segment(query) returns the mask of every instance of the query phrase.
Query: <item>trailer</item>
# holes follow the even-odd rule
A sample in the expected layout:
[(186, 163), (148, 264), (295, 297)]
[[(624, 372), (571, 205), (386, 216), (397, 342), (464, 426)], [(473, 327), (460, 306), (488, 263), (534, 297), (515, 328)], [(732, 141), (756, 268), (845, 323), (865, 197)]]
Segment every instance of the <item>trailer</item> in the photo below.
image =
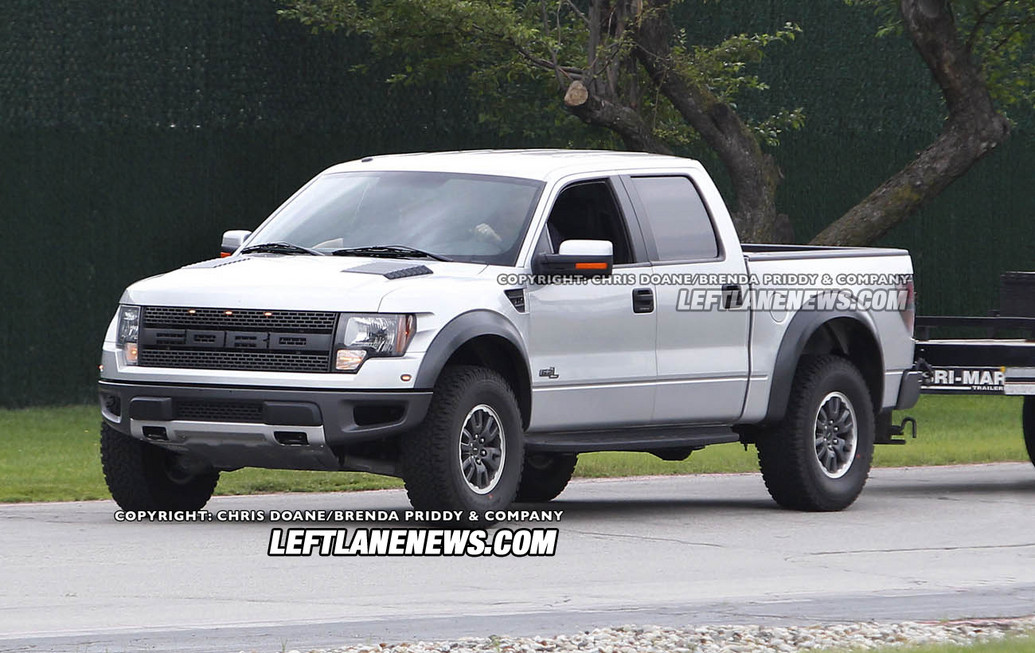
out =
[[(1000, 308), (987, 317), (936, 316), (918, 316), (915, 323), (915, 357), (917, 368), (924, 372), (920, 392), (928, 394), (969, 394), (1023, 396), (1022, 429), (1029, 457), (1035, 465), (1035, 272), (1008, 272), (1001, 275)], [(892, 428), (900, 434), (904, 429), (900, 426)], [(939, 338), (933, 336), (947, 333), (952, 335)], [(964, 332), (977, 335), (956, 335)]]

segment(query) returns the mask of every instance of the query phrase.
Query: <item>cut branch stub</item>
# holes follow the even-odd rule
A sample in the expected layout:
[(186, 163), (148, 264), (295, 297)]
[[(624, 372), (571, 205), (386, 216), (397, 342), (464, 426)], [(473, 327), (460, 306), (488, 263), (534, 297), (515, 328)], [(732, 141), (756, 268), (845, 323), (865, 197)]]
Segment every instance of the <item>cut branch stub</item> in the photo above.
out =
[(585, 104), (589, 98), (589, 91), (581, 81), (575, 80), (570, 84), (564, 97), (564, 102), (567, 107), (577, 107)]

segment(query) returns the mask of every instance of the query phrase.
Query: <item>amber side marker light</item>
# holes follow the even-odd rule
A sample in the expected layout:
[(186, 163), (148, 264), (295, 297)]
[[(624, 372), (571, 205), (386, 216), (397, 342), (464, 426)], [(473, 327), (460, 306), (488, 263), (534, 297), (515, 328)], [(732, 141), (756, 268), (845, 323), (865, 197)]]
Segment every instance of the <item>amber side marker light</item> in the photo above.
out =
[(581, 262), (575, 264), (575, 269), (580, 270), (606, 270), (608, 266), (606, 262)]
[(220, 254), (220, 258), (226, 258), (231, 256), (232, 254), (233, 253), (225, 252), (221, 252)]

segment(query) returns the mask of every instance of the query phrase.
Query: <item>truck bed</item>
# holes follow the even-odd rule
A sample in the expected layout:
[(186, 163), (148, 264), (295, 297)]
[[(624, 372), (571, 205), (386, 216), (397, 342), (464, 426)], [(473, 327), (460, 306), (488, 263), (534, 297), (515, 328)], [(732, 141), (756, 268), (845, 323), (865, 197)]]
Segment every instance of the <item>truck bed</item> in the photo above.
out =
[(742, 244), (742, 249), (747, 260), (774, 260), (835, 257), (840, 258), (850, 257), (899, 256), (904, 254), (904, 250), (889, 248), (871, 248), (798, 245), (763, 244)]

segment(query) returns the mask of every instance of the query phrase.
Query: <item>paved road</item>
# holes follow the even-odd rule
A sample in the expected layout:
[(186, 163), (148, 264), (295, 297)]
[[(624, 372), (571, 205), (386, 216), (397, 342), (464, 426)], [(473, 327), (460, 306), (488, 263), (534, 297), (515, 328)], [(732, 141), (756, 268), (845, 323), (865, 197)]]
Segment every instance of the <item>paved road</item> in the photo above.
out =
[[(930, 619), (1035, 614), (1035, 473), (1028, 463), (875, 471), (861, 499), (845, 513), (808, 514), (783, 511), (772, 505), (757, 474), (577, 481), (550, 507), (565, 510), (555, 558), (267, 558), (270, 524), (115, 524), (113, 502), (0, 505), (0, 651), (275, 651), (341, 644), (480, 635), (570, 631), (614, 624), (805, 623), (868, 619)], [(397, 490), (362, 493), (216, 498), (209, 509), (408, 509), (405, 495)]]

